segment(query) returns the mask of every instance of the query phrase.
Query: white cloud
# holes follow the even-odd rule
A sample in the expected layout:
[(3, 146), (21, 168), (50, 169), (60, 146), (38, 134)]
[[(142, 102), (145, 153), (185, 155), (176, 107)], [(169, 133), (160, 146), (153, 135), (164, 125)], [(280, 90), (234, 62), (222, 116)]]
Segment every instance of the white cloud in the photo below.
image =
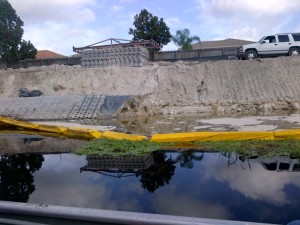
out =
[(212, 39), (221, 39), (230, 37), (233, 38), (237, 38), (249, 40), (258, 40), (261, 36), (274, 33), (295, 31), (295, 25), (299, 19), (297, 15), (300, 9), (300, 5), (298, 0), (266, 0), (262, 1), (258, 0), (205, 0), (207, 1), (199, 0), (196, 8), (200, 11), (198, 18), (205, 24), (201, 25), (207, 29), (210, 29)]
[(105, 26), (100, 28), (90, 29), (86, 28), (82, 29), (79, 27), (70, 27), (66, 24), (53, 23), (51, 22), (46, 22), (45, 24), (29, 26), (25, 28), (23, 39), (30, 40), (35, 46), (38, 50), (42, 50), (47, 49), (61, 54), (70, 55), (74, 54), (71, 46), (80, 47), (85, 46), (108, 38), (112, 36), (113, 29), (109, 26)]
[(98, 41), (101, 36), (98, 32), (103, 31), (102, 36), (110, 33), (111, 29), (102, 30), (108, 26), (99, 27), (95, 26), (91, 29), (89, 25), (98, 19), (94, 10), (102, 7), (102, 4), (94, 0), (67, 0), (63, 1), (57, 0), (48, 1), (30, 0), (25, 1), (11, 0), (10, 2), (24, 22), (24, 32), (23, 39), (31, 41), (38, 50), (42, 50), (45, 49), (54, 51), (61, 54), (68, 55), (73, 54), (72, 49), (73, 45), (77, 47), (90, 44)]
[(10, 0), (10, 2), (21, 18), (25, 23), (25, 27), (27, 23), (39, 23), (42, 21), (51, 21), (68, 22), (69, 20), (73, 20), (78, 21), (76, 20), (82, 19), (81, 14), (86, 11), (88, 7), (97, 7), (95, 0), (66, 0), (62, 1), (58, 0), (47, 1), (31, 0), (22, 1), (16, 0)]
[(85, 8), (83, 9), (82, 10), (78, 12), (77, 18), (81, 18), (75, 21), (78, 23), (79, 24), (83, 24), (94, 21), (96, 19), (96, 15), (95, 14), (91, 9)]
[(117, 12), (122, 10), (124, 8), (122, 6), (118, 5), (113, 5), (111, 9), (113, 10), (111, 11)]
[(180, 23), (181, 25), (181, 22), (179, 18), (175, 17), (170, 17), (172, 18), (167, 18), (165, 21), (167, 25), (171, 27), (178, 26)]
[(238, 13), (265, 17), (274, 15), (276, 16), (280, 14), (285, 13), (292, 11), (295, 11), (300, 8), (299, 1), (297, 0), (263, 0), (265, 1), (257, 0), (242, 0), (244, 1), (236, 0), (211, 0), (211, 6), (212, 12), (218, 13), (222, 13), (226, 15), (229, 15), (233, 13)]
[(163, 51), (169, 51), (178, 50), (178, 48), (180, 47), (176, 46), (172, 41), (163, 47)]

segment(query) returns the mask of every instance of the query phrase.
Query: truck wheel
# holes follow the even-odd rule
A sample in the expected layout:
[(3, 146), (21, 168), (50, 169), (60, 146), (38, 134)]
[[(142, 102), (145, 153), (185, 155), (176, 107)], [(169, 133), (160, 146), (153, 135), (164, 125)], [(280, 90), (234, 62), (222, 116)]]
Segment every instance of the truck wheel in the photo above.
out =
[(299, 55), (300, 53), (300, 52), (299, 48), (291, 48), (289, 51), (289, 56)]
[(257, 57), (257, 52), (254, 50), (248, 50), (246, 53), (246, 59), (250, 60), (258, 58)]

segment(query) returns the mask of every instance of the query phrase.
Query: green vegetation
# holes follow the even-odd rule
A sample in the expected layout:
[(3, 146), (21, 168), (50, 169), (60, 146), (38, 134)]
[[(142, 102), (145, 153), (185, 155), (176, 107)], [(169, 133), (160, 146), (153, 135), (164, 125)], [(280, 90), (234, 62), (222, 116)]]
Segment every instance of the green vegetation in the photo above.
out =
[(16, 61), (27, 58), (34, 59), (37, 52), (36, 48), (29, 42), (22, 40), (23, 32), (24, 32), (23, 27), (24, 23), (16, 13), (16, 12), (11, 5), (7, 0), (0, 0), (0, 60), (5, 62)]
[(143, 9), (140, 13), (135, 15), (133, 24), (135, 27), (135, 29), (131, 28), (129, 30), (129, 34), (134, 35), (133, 40), (136, 41), (140, 41), (153, 39), (155, 41), (159, 44), (160, 48), (167, 44), (171, 41), (171, 35), (169, 29), (169, 28), (163, 20), (163, 18), (160, 18), (160, 19), (156, 16), (154, 16), (145, 9)]
[(190, 31), (187, 29), (183, 29), (185, 30), (179, 30), (177, 31), (175, 36), (172, 36), (172, 41), (183, 50), (192, 50), (192, 43), (196, 42), (200, 42), (200, 38), (197, 36), (190, 36)]
[(245, 141), (226, 141), (204, 142), (194, 142), (201, 150), (208, 151), (231, 152), (235, 152), (246, 157), (261, 156), (269, 157), (276, 156), (285, 156), (300, 157), (300, 141), (296, 140), (249, 140)]
[[(194, 142), (194, 143), (200, 151), (207, 152), (215, 151), (224, 153), (227, 152), (235, 152), (243, 156), (247, 157), (262, 156), (266, 157), (279, 156), (285, 156), (300, 157), (300, 141), (296, 140), (270, 140), (266, 141), (262, 140), (249, 140), (247, 141), (222, 141), (200, 142)], [(177, 144), (175, 143), (158, 143), (150, 142), (146, 140), (142, 141), (114, 140), (113, 139), (102, 138), (100, 139), (96, 139), (91, 141), (80, 149), (76, 151), (77, 154), (82, 155), (98, 154), (105, 155), (127, 155), (125, 154), (139, 155), (163, 149), (171, 148)], [(186, 160), (182, 159), (183, 163)]]
[(19, 60), (30, 59), (35, 59), (36, 53), (37, 55), (37, 50), (31, 42), (29, 41), (22, 40), (20, 43), (19, 48), (18, 54), (18, 58)]
[(99, 138), (101, 139), (96, 139), (91, 141), (87, 145), (76, 151), (77, 154), (82, 155), (98, 154), (105, 155), (124, 155), (128, 154), (135, 155), (140, 155), (151, 152), (156, 151), (162, 148), (162, 144), (146, 141), (137, 141), (121, 140), (117, 140), (105, 138)]

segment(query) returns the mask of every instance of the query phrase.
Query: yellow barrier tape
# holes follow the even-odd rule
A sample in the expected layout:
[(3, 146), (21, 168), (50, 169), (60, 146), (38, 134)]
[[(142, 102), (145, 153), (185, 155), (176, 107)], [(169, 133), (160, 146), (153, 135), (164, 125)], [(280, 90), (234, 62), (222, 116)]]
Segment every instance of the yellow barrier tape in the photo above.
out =
[(141, 141), (147, 139), (145, 136), (136, 135), (120, 133), (118, 132), (106, 131), (102, 133), (102, 136), (106, 138), (121, 140), (126, 140), (137, 141)]
[(23, 121), (19, 121), (8, 118), (2, 117), (0, 117), (0, 127), (2, 126), (6, 128), (9, 127), (15, 127), (27, 130), (37, 131), (49, 133), (55, 133), (60, 134), (64, 136), (79, 138), (90, 139), (99, 138), (102, 136), (101, 132), (97, 130), (80, 128), (72, 127), (68, 128), (68, 127), (37, 124)]
[(257, 132), (255, 131), (249, 132), (244, 131), (238, 132), (240, 131), (235, 131), (233, 132), (200, 132), (182, 133), (160, 134), (154, 134), (150, 140), (152, 142), (161, 142), (159, 143), (168, 142), (183, 142), (204, 141), (214, 141), (235, 140), (271, 140), (275, 139), (272, 132), (264, 131)]
[(70, 136), (83, 136), (87, 138), (93, 138), (91, 139), (98, 138), (102, 137), (102, 133), (100, 131), (91, 129), (79, 128), (74, 127), (70, 127), (68, 130), (69, 137)]
[(299, 129), (295, 129), (293, 130), (280, 130), (274, 131), (274, 138), (279, 140), (288, 139), (298, 139), (299, 141), (300, 137), (300, 131)]
[[(296, 139), (300, 140), (300, 129), (296, 129), (292, 130), (263, 131), (239, 131), (217, 132), (200, 132), (180, 133), (158, 134), (154, 134), (150, 139), (151, 142), (167, 143), (168, 142), (185, 143), (197, 141), (218, 141), (233, 140), (237, 141), (242, 140), (271, 140)], [(12, 119), (4, 117), (0, 117), (0, 127), (8, 128), (6, 127), (20, 128), (24, 130), (45, 132), (48, 133), (55, 133), (60, 134), (64, 136), (88, 139), (92, 139), (99, 138), (103, 137), (112, 139), (137, 141), (146, 140), (147, 136), (127, 134), (109, 131), (101, 132), (97, 130), (73, 127), (54, 126), (31, 123), (23, 121), (19, 121)]]
[[(59, 134), (67, 135), (68, 133), (68, 128), (59, 126), (43, 125), (36, 124), (37, 126), (33, 129), (38, 130), (44, 132), (61, 133)], [(33, 123), (29, 124), (29, 129)]]
[(0, 125), (6, 127), (12, 126), (16, 127), (27, 128), (34, 129), (40, 125), (36, 124), (35, 124), (22, 121), (19, 121), (12, 119), (4, 117), (0, 117)]

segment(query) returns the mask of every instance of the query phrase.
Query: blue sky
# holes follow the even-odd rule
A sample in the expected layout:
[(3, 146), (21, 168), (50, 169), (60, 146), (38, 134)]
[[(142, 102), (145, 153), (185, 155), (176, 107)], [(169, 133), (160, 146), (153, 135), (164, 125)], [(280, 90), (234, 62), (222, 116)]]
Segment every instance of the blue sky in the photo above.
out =
[[(139, 13), (142, 9), (146, 9), (154, 15), (164, 19), (170, 29), (171, 34), (175, 34), (177, 30), (187, 28), (189, 29), (192, 35), (198, 35), (202, 41), (223, 39), (228, 38), (236, 38), (257, 41), (261, 36), (274, 33), (285, 32), (300, 32), (300, 7), (299, 0), (185, 0), (74, 0), (8, 0), (12, 5), (25, 24), (23, 38), (32, 42), (38, 50), (48, 49), (64, 55), (73, 55), (72, 46), (80, 47), (110, 38), (133, 39), (128, 33), (129, 28), (133, 28), (134, 15)], [(176, 50), (177, 48), (172, 42), (163, 48), (163, 50)]]

